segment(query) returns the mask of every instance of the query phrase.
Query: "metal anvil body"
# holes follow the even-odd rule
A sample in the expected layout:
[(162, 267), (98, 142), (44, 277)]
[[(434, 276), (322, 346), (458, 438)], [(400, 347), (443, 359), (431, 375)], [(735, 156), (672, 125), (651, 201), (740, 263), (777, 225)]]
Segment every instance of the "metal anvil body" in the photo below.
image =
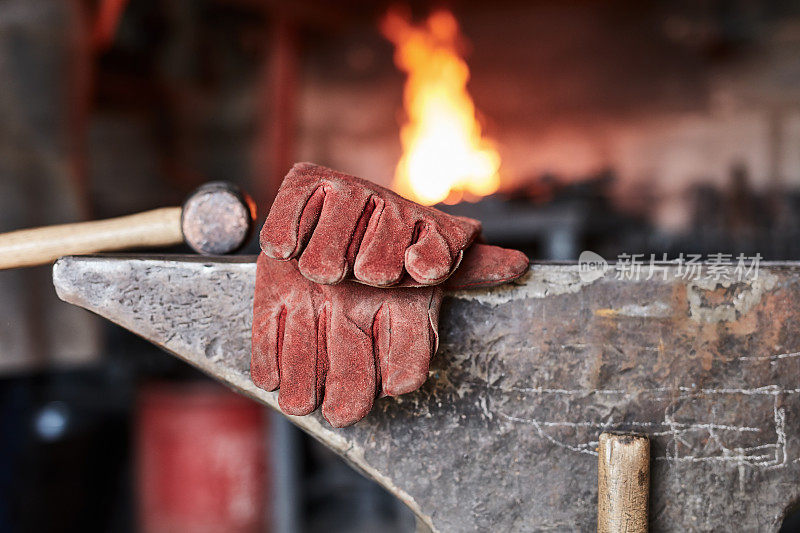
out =
[[(536, 265), (516, 284), (491, 290), (449, 293), (442, 307), (440, 348), (423, 389), (403, 397), (379, 399), (365, 420), (347, 428), (331, 429), (318, 414), (290, 419), (403, 500), (432, 529), (442, 531), (478, 531), (594, 530), (596, 523), (597, 438), (605, 430), (629, 430), (649, 435), (652, 442), (651, 526), (654, 531), (777, 531), (785, 513), (800, 495), (800, 263), (762, 264), (757, 278), (743, 281), (687, 280), (671, 267), (650, 279), (617, 279), (612, 270), (592, 281), (582, 281), (577, 265)], [(250, 336), (255, 270), (254, 258), (215, 259), (192, 257), (92, 256), (61, 258), (54, 267), (54, 282), (60, 298), (101, 315), (151, 341), (242, 393), (277, 409), (277, 395), (254, 387), (249, 378)]]

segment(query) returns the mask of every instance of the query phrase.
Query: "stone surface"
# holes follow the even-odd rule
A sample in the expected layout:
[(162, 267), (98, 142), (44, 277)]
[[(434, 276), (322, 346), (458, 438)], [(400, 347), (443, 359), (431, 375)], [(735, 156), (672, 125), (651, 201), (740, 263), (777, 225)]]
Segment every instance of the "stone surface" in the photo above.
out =
[[(290, 419), (404, 500), (433, 529), (444, 531), (594, 530), (596, 526), (597, 436), (604, 430), (636, 431), (651, 437), (651, 526), (654, 531), (777, 531), (784, 513), (800, 496), (800, 430), (798, 426), (800, 358), (800, 264), (762, 264), (757, 278), (735, 283), (682, 279), (673, 268), (649, 280), (618, 280), (613, 270), (588, 283), (581, 280), (576, 265), (538, 265), (516, 286), (480, 292), (451, 293), (442, 307), (440, 350), (432, 365), (430, 378), (420, 391), (397, 399), (383, 398), (367, 418), (350, 428), (332, 430), (318, 414)], [(205, 258), (111, 256), (62, 258), (54, 266), (54, 282), (60, 298), (98, 313), (168, 350), (244, 394), (275, 408), (277, 395), (256, 389), (249, 381), (250, 324), (255, 267), (252, 258), (216, 260)]]

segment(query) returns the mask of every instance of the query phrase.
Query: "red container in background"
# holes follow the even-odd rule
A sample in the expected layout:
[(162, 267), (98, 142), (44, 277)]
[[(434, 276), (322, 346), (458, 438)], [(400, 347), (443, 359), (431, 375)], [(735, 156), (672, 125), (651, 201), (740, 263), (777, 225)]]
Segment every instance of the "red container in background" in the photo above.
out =
[(140, 530), (149, 533), (216, 533), (257, 532), (267, 530), (267, 511), (266, 434), (264, 410), (254, 402), (212, 383), (164, 384), (146, 386), (140, 392), (136, 433), (136, 464)]

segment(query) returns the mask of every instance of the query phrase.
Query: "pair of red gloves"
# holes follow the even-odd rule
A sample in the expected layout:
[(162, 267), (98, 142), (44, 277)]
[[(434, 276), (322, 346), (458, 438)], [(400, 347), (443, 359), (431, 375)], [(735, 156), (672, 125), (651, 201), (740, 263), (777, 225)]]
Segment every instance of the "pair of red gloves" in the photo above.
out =
[(438, 315), (444, 289), (494, 286), (520, 277), (528, 268), (528, 258), (520, 252), (474, 243), (482, 228), (477, 220), (449, 215), (432, 208), (420, 206), (370, 182), (312, 164), (296, 164), (284, 180), (260, 234), (262, 253), (258, 257), (252, 337), (251, 378), (256, 386), (271, 391), (280, 388), (278, 403), (286, 414), (306, 416), (321, 405), (324, 418), (335, 428), (350, 425), (366, 416), (378, 395), (394, 396), (414, 391), (426, 381), (430, 360), (438, 346)]

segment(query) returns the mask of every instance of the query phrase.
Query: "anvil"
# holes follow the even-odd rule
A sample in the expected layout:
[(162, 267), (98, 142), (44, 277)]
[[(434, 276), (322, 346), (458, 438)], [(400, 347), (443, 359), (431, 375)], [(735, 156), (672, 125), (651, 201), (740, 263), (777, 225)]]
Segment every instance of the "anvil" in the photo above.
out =
[[(434, 531), (594, 530), (596, 517), (597, 439), (602, 430), (634, 431), (651, 437), (651, 528), (655, 531), (776, 531), (800, 493), (800, 263), (762, 263), (756, 277), (741, 280), (689, 277), (672, 266), (649, 278), (618, 276), (613, 269), (587, 280), (576, 264), (537, 264), (516, 284), (489, 290), (454, 292), (445, 297), (441, 317), (441, 342), (427, 381), (420, 391), (396, 398), (381, 398), (366, 419), (349, 428), (333, 429), (318, 414), (288, 418), (401, 499)], [(251, 398), (277, 409), (277, 395), (254, 387), (249, 378), (250, 334), (255, 273), (254, 259), (147, 256), (88, 256), (60, 258), (52, 274), (60, 298), (88, 309), (136, 333)]]

